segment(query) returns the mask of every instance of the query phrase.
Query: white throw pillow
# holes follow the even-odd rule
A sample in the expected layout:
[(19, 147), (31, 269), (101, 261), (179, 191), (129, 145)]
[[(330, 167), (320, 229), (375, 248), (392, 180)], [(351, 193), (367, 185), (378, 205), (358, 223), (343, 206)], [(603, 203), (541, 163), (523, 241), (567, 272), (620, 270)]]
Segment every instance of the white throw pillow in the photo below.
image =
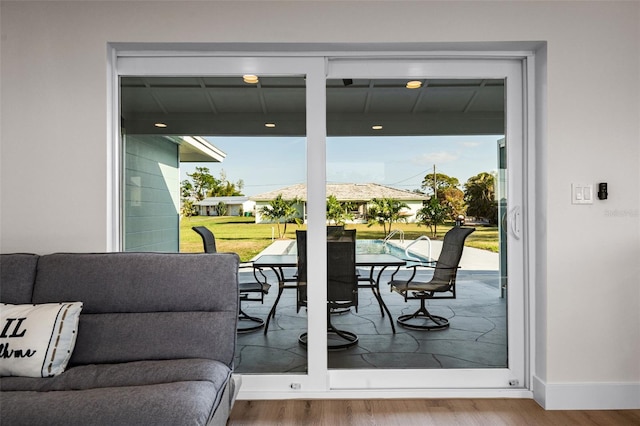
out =
[(79, 317), (82, 307), (82, 302), (60, 303), (22, 305), (0, 304), (0, 376), (51, 377), (62, 373), (65, 369), (75, 345), (77, 333)]

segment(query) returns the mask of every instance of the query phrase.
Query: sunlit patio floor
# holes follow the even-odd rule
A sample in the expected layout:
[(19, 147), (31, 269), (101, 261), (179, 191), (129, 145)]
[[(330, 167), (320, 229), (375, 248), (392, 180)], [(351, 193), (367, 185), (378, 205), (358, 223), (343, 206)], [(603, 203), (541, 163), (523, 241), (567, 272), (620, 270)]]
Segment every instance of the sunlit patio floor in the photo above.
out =
[[(428, 302), (428, 309), (434, 314), (449, 318), (451, 326), (447, 329), (438, 331), (419, 331), (406, 329), (396, 324), (396, 334), (392, 333), (388, 317), (382, 317), (379, 306), (370, 289), (365, 288), (359, 289), (359, 301), (357, 313), (353, 307), (348, 313), (331, 315), (332, 323), (338, 328), (355, 332), (359, 338), (358, 344), (352, 348), (336, 351), (329, 351), (329, 369), (463, 368), (503, 368), (507, 366), (506, 300), (500, 295), (498, 270), (459, 270), (457, 284), (457, 298)], [(296, 313), (295, 290), (286, 289), (279, 303), (275, 318), (271, 322), (266, 336), (262, 329), (238, 335), (235, 368), (239, 374), (305, 372), (307, 364), (307, 351), (298, 341), (298, 336), (307, 330), (307, 315), (304, 309)], [(389, 290), (388, 282), (390, 273), (384, 272), (380, 287), (382, 295), (394, 319), (404, 313), (412, 313), (417, 309), (419, 301), (411, 300), (406, 303), (400, 295)], [(262, 305), (258, 302), (243, 302), (243, 309), (250, 315), (266, 318), (277, 294), (277, 285), (271, 275), (270, 282), (274, 284)], [(430, 278), (432, 270), (423, 270), (423, 278)]]

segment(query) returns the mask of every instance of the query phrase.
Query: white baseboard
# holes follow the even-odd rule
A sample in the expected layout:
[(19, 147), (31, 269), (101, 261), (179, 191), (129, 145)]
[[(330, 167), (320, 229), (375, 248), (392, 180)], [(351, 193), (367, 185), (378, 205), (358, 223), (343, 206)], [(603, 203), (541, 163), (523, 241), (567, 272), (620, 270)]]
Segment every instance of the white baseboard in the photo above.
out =
[(544, 408), (548, 410), (598, 410), (621, 409), (640, 409), (640, 382), (606, 383), (546, 383), (534, 376), (532, 388), (535, 400)]

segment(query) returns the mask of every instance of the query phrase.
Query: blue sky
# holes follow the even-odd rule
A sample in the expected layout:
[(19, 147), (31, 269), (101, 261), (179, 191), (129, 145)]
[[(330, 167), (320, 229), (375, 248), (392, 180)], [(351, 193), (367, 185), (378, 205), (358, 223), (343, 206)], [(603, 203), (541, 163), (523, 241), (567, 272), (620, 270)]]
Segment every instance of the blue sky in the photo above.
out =
[[(372, 182), (408, 190), (418, 189), (426, 173), (432, 173), (434, 164), (437, 172), (458, 178), (463, 185), (468, 178), (482, 172), (491, 172), (497, 170), (497, 141), (503, 137), (501, 135), (487, 136), (425, 136), (331, 137), (327, 139), (327, 180), (332, 183), (367, 183)], [(243, 191), (244, 195), (255, 195), (306, 181), (306, 137), (207, 137), (210, 142), (227, 154), (223, 163), (181, 163), (181, 179), (187, 179), (186, 173), (194, 172), (196, 166), (207, 167), (216, 178), (220, 178), (220, 173), (223, 169), (229, 181), (235, 182), (242, 178), (245, 185)]]

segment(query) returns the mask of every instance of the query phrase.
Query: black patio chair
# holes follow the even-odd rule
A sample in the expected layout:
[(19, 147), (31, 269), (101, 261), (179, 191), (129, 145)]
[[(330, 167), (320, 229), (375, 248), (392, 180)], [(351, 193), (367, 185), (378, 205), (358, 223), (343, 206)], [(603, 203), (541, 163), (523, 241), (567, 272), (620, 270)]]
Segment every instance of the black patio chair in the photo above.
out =
[[(389, 283), (392, 290), (404, 296), (405, 301), (416, 299), (420, 300), (420, 307), (416, 312), (399, 316), (396, 320), (398, 324), (406, 328), (420, 330), (441, 330), (449, 327), (449, 319), (431, 314), (426, 307), (426, 299), (452, 299), (456, 297), (456, 277), (466, 238), (473, 232), (475, 228), (454, 227), (445, 234), (441, 253), (434, 266), (427, 264), (418, 263), (407, 266), (413, 270), (409, 279), (403, 280), (395, 278), (397, 271), (393, 274)], [(416, 279), (417, 268), (421, 266), (435, 267), (433, 276), (429, 282), (420, 281)]]
[[(358, 278), (356, 272), (355, 252), (356, 236), (356, 230), (330, 229), (327, 232), (327, 322), (328, 346), (329, 350), (345, 349), (356, 345), (359, 337), (353, 332), (338, 329), (332, 324), (331, 317), (332, 310), (343, 310), (358, 305)], [(297, 303), (298, 309), (307, 304), (307, 264), (306, 231), (298, 230), (296, 235), (298, 254), (298, 272)], [(301, 344), (306, 346), (307, 338), (307, 333), (303, 333), (299, 338)]]
[[(242, 301), (257, 301), (264, 304), (264, 297), (268, 292), (271, 286), (267, 281), (266, 277), (261, 269), (253, 267), (253, 279), (247, 279), (242, 275), (239, 274), (239, 282), (238, 286), (240, 298), (240, 303), (238, 320), (239, 320), (237, 331), (240, 333), (258, 330), (264, 326), (264, 319), (248, 315), (242, 310)], [(207, 228), (203, 226), (196, 226), (191, 228), (202, 237), (205, 253), (216, 253), (217, 251), (214, 234)], [(246, 326), (241, 326), (241, 321), (249, 321), (256, 324)], [(240, 264), (241, 268), (247, 266), (246, 264)]]

